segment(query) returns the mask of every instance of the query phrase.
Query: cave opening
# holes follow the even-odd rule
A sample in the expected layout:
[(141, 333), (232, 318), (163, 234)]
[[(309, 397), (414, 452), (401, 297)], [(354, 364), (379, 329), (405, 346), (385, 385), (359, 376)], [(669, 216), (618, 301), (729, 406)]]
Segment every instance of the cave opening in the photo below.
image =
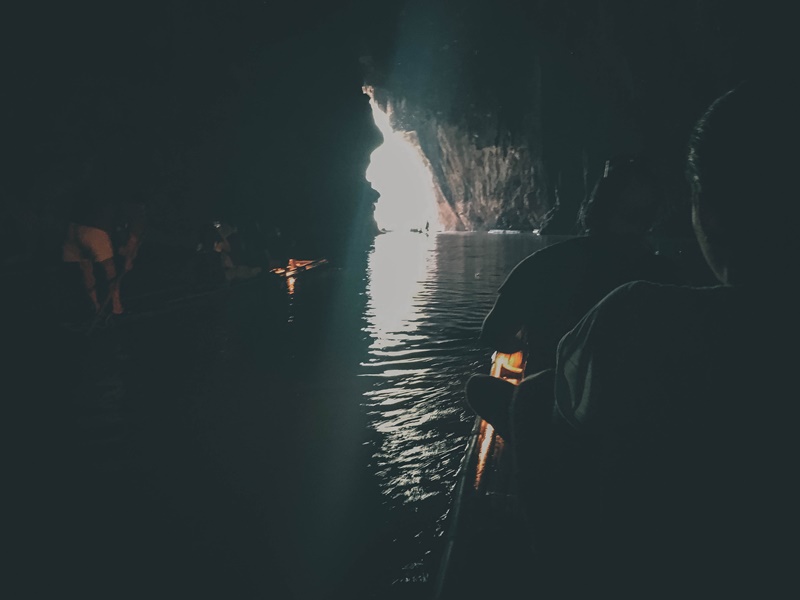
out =
[(383, 111), (375, 100), (371, 88), (365, 87), (363, 92), (369, 96), (373, 119), (383, 138), (383, 143), (372, 152), (365, 177), (379, 196), (374, 207), (374, 220), (381, 231), (418, 231), (423, 232), (443, 230), (440, 221), (433, 176), (416, 140), (414, 132), (396, 131), (391, 126), (391, 110)]

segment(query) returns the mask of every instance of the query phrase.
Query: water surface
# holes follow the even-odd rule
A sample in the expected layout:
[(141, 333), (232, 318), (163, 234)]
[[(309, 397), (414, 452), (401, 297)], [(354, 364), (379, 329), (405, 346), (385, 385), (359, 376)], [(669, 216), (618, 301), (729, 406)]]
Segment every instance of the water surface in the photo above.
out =
[(380, 433), (372, 459), (375, 476), (390, 509), (397, 533), (390, 543), (394, 546), (391, 559), (401, 568), (392, 579), (398, 597), (421, 597), (428, 591), (438, 565), (440, 546), (458, 467), (474, 417), (462, 404), (465, 379), (472, 373), (488, 371), (491, 351), (476, 344), (482, 321), (493, 303), (499, 286), (515, 263), (547, 243), (543, 238), (529, 234), (503, 235), (472, 233), (452, 233), (429, 238), (413, 234), (388, 234), (377, 238), (369, 258), (366, 321), (371, 343), (360, 374), (370, 381), (370, 389), (363, 394), (371, 428)]
[(504, 277), (518, 261), (546, 243), (535, 235), (443, 234), (428, 236), (409, 232), (378, 235), (371, 248), (297, 278), (290, 287), (269, 281), (171, 304), (151, 305), (130, 297), (130, 315), (89, 335), (43, 318), (22, 324), (10, 388), (18, 391), (7, 407), (15, 458), (9, 481), (15, 524), (9, 535), (16, 556), (12, 569), (34, 597), (75, 591), (85, 598), (423, 598), (430, 593), (457, 468), (474, 418), (463, 407), (463, 387), (469, 374), (488, 370), (490, 351), (476, 344), (480, 325)]

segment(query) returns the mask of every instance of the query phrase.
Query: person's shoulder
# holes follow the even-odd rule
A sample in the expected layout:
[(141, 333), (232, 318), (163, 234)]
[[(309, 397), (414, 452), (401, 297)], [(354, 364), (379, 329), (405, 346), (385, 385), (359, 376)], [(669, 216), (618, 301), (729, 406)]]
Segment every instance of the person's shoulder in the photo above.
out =
[(617, 287), (596, 304), (584, 317), (576, 329), (579, 336), (592, 336), (599, 339), (627, 340), (662, 334), (669, 329), (679, 330), (687, 329), (691, 324), (726, 305), (733, 294), (727, 286), (694, 287), (655, 283), (647, 281), (633, 281)]
[(574, 262), (571, 257), (575, 254), (573, 246), (573, 238), (554, 243), (537, 250), (516, 264), (500, 287), (499, 292), (506, 297), (520, 295), (526, 297), (530, 297), (532, 290), (543, 281), (549, 281), (567, 271)]
[(653, 361), (652, 344), (660, 343), (660, 336), (654, 334), (676, 298), (690, 291), (676, 286), (640, 281), (634, 281), (617, 287), (596, 304), (560, 341), (557, 352), (557, 386), (556, 391), (561, 413), (573, 424), (585, 421), (591, 411), (596, 409), (595, 394), (599, 380), (616, 382), (627, 373), (643, 371), (641, 361)]
[(580, 235), (552, 243), (543, 248), (539, 251), (544, 256), (556, 256), (580, 252), (594, 245), (594, 241), (591, 236), (585, 235)]
[(584, 248), (587, 244), (585, 236), (582, 236), (559, 241), (548, 245), (535, 251), (517, 264), (512, 271), (512, 275), (526, 274), (541, 269), (550, 269), (553, 263), (568, 260), (571, 256), (583, 252)]
[(589, 310), (583, 318), (576, 329), (590, 329), (595, 331), (599, 328), (611, 328), (624, 327), (633, 320), (637, 320), (640, 315), (658, 312), (673, 302), (675, 298), (684, 292), (676, 286), (659, 284), (646, 281), (634, 281), (622, 285), (611, 291)]
[(621, 285), (613, 290), (596, 306), (597, 310), (607, 312), (619, 309), (626, 310), (632, 307), (660, 307), (664, 305), (677, 306), (681, 304), (693, 304), (707, 300), (711, 300), (728, 293), (723, 286), (701, 287), (695, 287), (638, 280)]
[(626, 319), (634, 308), (639, 309), (644, 306), (648, 306), (660, 302), (673, 293), (672, 286), (653, 283), (646, 281), (632, 281), (616, 288), (610, 292), (603, 298), (587, 313), (586, 317), (596, 321), (601, 319), (606, 320)]

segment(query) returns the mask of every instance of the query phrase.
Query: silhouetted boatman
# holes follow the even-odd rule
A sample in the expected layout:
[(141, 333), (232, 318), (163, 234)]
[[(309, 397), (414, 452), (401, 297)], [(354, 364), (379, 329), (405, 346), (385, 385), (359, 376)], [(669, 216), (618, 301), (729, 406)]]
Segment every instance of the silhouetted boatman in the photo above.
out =
[[(676, 283), (677, 275), (665, 258), (656, 255), (644, 237), (654, 223), (663, 201), (663, 195), (656, 179), (639, 159), (622, 158), (607, 164), (606, 170), (580, 209), (579, 220), (583, 235), (548, 246), (533, 253), (514, 268), (500, 288), (494, 305), (484, 321), (480, 338), (483, 343), (503, 353), (525, 352), (527, 374), (555, 367), (556, 348), (562, 336), (574, 326), (588, 310), (619, 285), (636, 280)], [(472, 408), (495, 427), (502, 437), (508, 438), (507, 413), (512, 390), (506, 382), (486, 375), (475, 375), (467, 384), (467, 399)]]
[[(798, 532), (797, 522), (798, 396), (796, 376), (797, 294), (792, 277), (798, 259), (796, 181), (798, 127), (796, 90), (744, 84), (715, 101), (697, 124), (691, 137), (687, 171), (692, 189), (692, 222), (705, 259), (721, 285), (697, 288), (637, 282), (619, 287), (592, 310), (559, 343), (556, 368), (524, 380), (515, 391), (513, 427), (526, 428), (515, 447), (543, 574), (549, 573), (555, 591), (566, 597), (795, 597), (800, 591), (795, 575)], [(757, 240), (751, 234), (756, 218), (765, 228)]]

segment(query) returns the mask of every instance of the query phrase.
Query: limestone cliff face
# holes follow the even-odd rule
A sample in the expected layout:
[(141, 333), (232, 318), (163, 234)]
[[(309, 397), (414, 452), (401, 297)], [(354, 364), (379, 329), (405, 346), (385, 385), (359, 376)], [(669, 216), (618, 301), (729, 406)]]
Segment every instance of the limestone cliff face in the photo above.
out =
[(430, 0), (408, 0), (398, 5), (396, 31), (381, 31), (380, 40), (362, 60), (366, 83), (372, 87), (377, 104), (391, 113), (393, 127), (416, 141), (431, 170), (437, 190), (442, 224), (453, 231), (501, 228), (529, 230), (548, 224), (551, 233), (573, 233), (577, 209), (603, 171), (604, 161), (621, 154), (646, 156), (661, 179), (683, 229), (689, 232), (683, 174), (685, 145), (692, 125), (711, 101), (757, 69), (768, 53), (756, 15), (724, 0), (630, 2), (541, 0), (523, 3), (506, 0), (463, 0), (455, 4)]
[(497, 228), (530, 230), (540, 228), (552, 204), (548, 198), (548, 188), (543, 164), (535, 146), (519, 136), (515, 137), (499, 125), (497, 117), (490, 112), (482, 115), (480, 127), (471, 126), (467, 120), (450, 119), (442, 113), (414, 106), (404, 97), (393, 98), (386, 89), (370, 88), (369, 92), (381, 109), (388, 114), (395, 131), (404, 131), (408, 140), (417, 146), (433, 177), (441, 224), (447, 231), (477, 231)]
[(422, 150), (429, 159), (441, 205), (442, 221), (448, 229), (482, 230), (496, 228), (533, 229), (539, 226), (549, 207), (546, 196), (546, 188), (541, 163), (528, 146), (501, 139), (495, 144), (479, 146), (472, 134), (462, 126), (433, 121), (418, 133)]
[(542, 165), (529, 147), (515, 144), (507, 139), (499, 139), (496, 144), (481, 145), (474, 134), (462, 124), (447, 123), (433, 116), (418, 123), (415, 130), (411, 130), (408, 139), (417, 143), (432, 173), (439, 207), (440, 221), (446, 230), (485, 230), (494, 228), (531, 229), (538, 227), (549, 208)]

